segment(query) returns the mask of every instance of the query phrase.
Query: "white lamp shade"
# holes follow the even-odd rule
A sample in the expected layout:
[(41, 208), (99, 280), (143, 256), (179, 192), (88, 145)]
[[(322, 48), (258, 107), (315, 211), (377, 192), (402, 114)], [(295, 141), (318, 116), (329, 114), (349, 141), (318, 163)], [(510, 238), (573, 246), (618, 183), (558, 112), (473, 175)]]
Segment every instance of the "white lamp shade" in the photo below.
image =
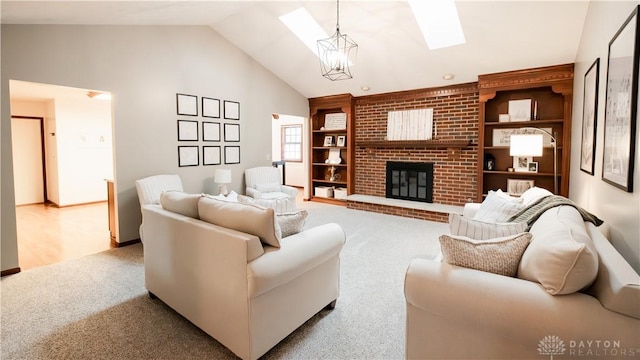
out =
[(231, 183), (232, 179), (231, 172), (231, 170), (227, 169), (216, 169), (215, 172), (215, 182), (220, 184), (224, 184)]
[(543, 148), (543, 134), (513, 134), (510, 138), (510, 156), (542, 156)]

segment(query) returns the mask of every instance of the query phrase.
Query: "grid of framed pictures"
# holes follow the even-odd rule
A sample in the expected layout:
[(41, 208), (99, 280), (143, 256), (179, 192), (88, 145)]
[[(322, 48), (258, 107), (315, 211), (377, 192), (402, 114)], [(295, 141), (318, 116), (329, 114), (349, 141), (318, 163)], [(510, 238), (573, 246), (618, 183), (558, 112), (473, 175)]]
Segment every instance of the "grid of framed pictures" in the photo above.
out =
[[(240, 164), (241, 160), (240, 153), (240, 137), (241, 133), (240, 120), (240, 103), (236, 101), (222, 100), (216, 98), (179, 93), (176, 93), (176, 100), (177, 115), (182, 118), (177, 119), (177, 141), (186, 143), (181, 143), (178, 147), (178, 167), (199, 166), (202, 157), (202, 165)], [(200, 116), (204, 119), (200, 120), (186, 117), (198, 117)], [(200, 146), (199, 141), (205, 142), (208, 144)], [(215, 145), (211, 143), (220, 143)]]

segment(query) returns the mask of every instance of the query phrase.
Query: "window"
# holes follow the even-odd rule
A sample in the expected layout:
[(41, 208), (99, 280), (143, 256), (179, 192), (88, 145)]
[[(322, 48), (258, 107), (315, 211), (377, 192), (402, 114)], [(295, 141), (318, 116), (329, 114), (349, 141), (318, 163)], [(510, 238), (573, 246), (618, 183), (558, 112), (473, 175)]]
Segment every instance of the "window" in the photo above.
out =
[(282, 126), (282, 133), (281, 156), (282, 160), (294, 162), (302, 162), (302, 125), (288, 125), (286, 126)]

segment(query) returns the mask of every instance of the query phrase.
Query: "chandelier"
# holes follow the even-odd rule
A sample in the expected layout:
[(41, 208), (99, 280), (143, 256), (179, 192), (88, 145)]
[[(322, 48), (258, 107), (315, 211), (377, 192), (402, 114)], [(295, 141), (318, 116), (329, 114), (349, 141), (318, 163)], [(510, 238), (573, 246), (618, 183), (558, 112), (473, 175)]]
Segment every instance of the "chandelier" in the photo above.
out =
[(353, 78), (350, 67), (354, 65), (358, 45), (345, 34), (341, 34), (339, 24), (339, 0), (337, 0), (337, 14), (336, 31), (331, 37), (317, 41), (318, 51), (321, 66), (322, 76), (333, 81), (340, 80), (344, 80)]

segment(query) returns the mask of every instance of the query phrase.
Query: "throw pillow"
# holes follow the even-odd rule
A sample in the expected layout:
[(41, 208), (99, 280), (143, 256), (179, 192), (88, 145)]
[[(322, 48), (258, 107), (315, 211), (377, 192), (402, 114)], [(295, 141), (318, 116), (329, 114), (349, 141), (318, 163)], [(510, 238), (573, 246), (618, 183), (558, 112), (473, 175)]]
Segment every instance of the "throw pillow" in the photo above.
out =
[(303, 229), (306, 217), (308, 216), (308, 212), (305, 210), (299, 210), (299, 211), (287, 213), (277, 214), (276, 218), (281, 230), (281, 234), (282, 238), (301, 232)]
[(459, 214), (453, 213), (449, 215), (449, 224), (451, 235), (459, 235), (468, 237), (472, 239), (480, 240), (484, 240), (514, 235), (525, 232), (527, 228), (527, 222), (517, 223), (489, 223), (464, 217)]
[(598, 258), (597, 251), (584, 225), (584, 221), (578, 211), (570, 206), (559, 206), (545, 211), (533, 225), (529, 231), (534, 235), (531, 244), (523, 255), (518, 272), (518, 277), (524, 279), (540, 283), (548, 292), (554, 295), (569, 294), (586, 288), (595, 280), (598, 270)]
[(213, 224), (258, 236), (263, 243), (276, 247), (280, 247), (280, 241), (281, 236), (279, 227), (276, 221), (275, 212), (273, 209), (253, 205), (234, 202), (223, 201), (206, 197), (201, 197), (198, 203), (199, 214), (202, 220)]
[(553, 195), (553, 193), (543, 188), (535, 187), (535, 186), (527, 190), (519, 196), (521, 200), (523, 204), (527, 205), (531, 205), (535, 203), (539, 200), (546, 196)]
[(476, 220), (487, 222), (500, 223), (508, 222), (509, 218), (525, 207), (518, 199), (511, 200), (505, 198), (494, 191), (489, 191), (487, 196), (480, 206), (474, 218)]
[(443, 255), (444, 261), (450, 264), (473, 269), (512, 277), (517, 274), (518, 266), (523, 253), (529, 244), (531, 237), (531, 233), (522, 233), (514, 236), (497, 238), (488, 240), (475, 240), (463, 236), (457, 237), (446, 235), (439, 236), (439, 239)]
[(196, 219), (199, 219), (198, 202), (199, 198), (203, 196), (200, 194), (190, 194), (179, 191), (166, 191), (161, 193), (160, 198), (160, 204), (163, 209)]
[(273, 182), (275, 183), (268, 183), (256, 184), (255, 187), (258, 191), (267, 193), (270, 192), (281, 192), (281, 188), (280, 184)]

